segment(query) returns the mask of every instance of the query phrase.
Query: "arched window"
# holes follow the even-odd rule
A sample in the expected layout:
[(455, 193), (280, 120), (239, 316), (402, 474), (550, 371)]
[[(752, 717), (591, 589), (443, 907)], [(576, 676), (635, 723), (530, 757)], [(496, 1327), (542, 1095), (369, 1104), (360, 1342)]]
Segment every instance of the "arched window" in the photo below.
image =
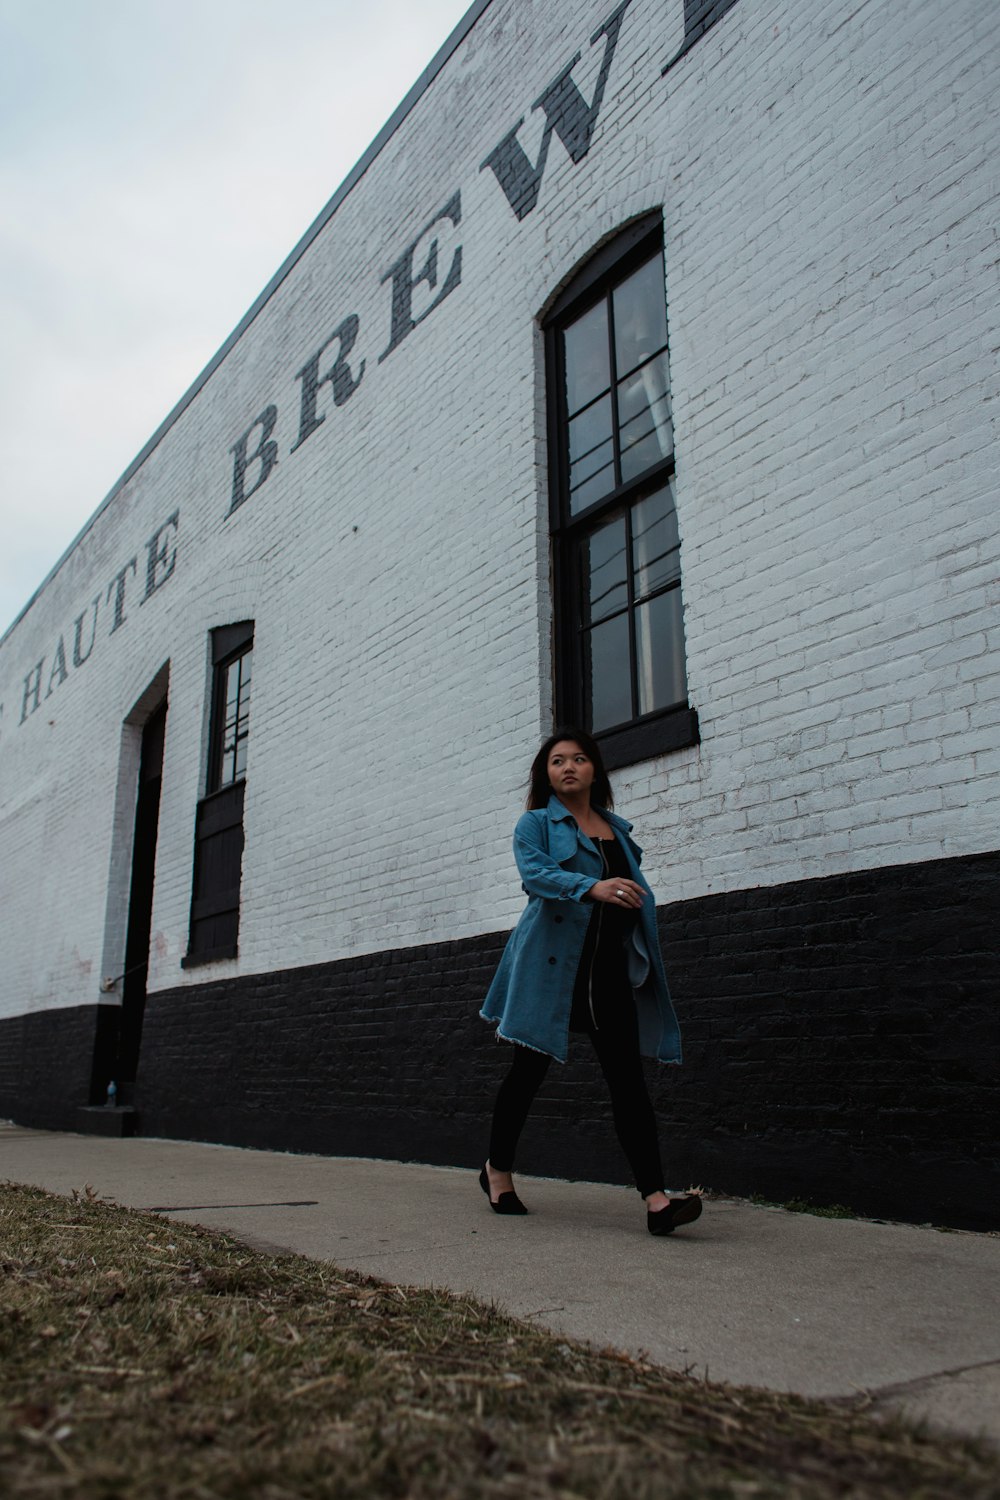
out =
[(661, 217), (648, 215), (602, 247), (570, 282), (546, 316), (556, 630), (557, 713), (561, 721), (578, 722), (599, 738), (608, 766), (619, 766), (697, 741), (697, 717), (688, 702), (681, 597), (680, 545), (674, 501), (674, 453)]

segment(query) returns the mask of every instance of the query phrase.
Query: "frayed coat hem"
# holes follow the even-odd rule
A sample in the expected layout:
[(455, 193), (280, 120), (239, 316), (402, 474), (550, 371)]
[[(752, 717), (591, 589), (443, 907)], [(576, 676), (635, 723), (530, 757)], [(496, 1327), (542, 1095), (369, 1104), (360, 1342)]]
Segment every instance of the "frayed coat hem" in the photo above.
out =
[(507, 1034), (501, 1029), (501, 1025), (495, 1017), (488, 1016), (482, 1010), (478, 1013), (482, 1019), (488, 1023), (496, 1026), (495, 1041), (522, 1046), (546, 1056), (555, 1061), (564, 1064), (568, 1059), (558, 1056), (547, 1048), (538, 1044), (530, 1042), (522, 1037), (515, 1037)]

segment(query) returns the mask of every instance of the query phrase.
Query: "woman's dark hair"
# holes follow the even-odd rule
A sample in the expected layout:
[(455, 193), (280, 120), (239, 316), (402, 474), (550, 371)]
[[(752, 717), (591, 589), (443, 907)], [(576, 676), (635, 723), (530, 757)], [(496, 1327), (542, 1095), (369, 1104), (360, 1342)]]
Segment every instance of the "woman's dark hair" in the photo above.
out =
[(542, 809), (547, 806), (552, 790), (547, 771), (548, 758), (555, 745), (561, 741), (571, 741), (577, 743), (594, 765), (595, 775), (591, 790), (591, 804), (610, 810), (613, 806), (613, 795), (599, 746), (590, 734), (573, 726), (565, 726), (556, 729), (542, 744), (531, 766), (529, 788), (526, 804), (528, 810)]

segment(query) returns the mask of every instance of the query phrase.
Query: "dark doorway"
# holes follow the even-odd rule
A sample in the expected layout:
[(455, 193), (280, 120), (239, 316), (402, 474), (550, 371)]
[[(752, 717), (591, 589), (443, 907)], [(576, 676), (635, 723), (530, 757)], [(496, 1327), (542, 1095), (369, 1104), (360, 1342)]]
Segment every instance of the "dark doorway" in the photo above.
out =
[(135, 822), (125, 959), (117, 1053), (111, 1075), (117, 1083), (117, 1102), (121, 1105), (134, 1105), (148, 970), (155, 863), (167, 706), (165, 701), (151, 715), (143, 728)]

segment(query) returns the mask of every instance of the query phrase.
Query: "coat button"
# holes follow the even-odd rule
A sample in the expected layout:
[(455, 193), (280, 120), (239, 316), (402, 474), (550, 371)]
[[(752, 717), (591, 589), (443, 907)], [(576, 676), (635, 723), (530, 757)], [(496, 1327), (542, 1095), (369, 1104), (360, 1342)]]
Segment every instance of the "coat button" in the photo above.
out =
[(550, 965), (556, 965), (557, 960), (554, 956), (550, 956), (548, 960)]
[(559, 914), (554, 917), (554, 922), (557, 924), (561, 923), (563, 919)]

